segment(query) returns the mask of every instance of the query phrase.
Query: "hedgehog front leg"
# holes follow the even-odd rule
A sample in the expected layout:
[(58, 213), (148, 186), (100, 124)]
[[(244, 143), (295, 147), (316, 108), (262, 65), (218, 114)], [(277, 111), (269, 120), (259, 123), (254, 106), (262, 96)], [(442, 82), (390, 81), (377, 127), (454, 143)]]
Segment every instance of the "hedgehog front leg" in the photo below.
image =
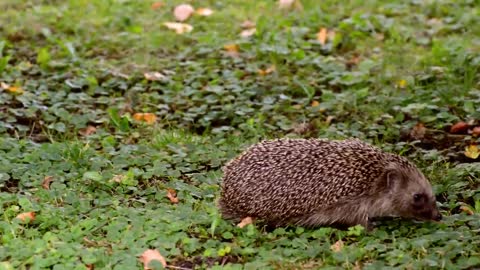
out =
[(332, 205), (321, 207), (316, 211), (310, 214), (301, 217), (297, 219), (294, 223), (297, 225), (308, 227), (314, 227), (336, 225), (343, 225), (348, 226), (363, 225), (367, 230), (371, 230), (370, 229), (367, 211), (364, 206), (356, 201), (351, 201), (347, 202), (338, 202)]

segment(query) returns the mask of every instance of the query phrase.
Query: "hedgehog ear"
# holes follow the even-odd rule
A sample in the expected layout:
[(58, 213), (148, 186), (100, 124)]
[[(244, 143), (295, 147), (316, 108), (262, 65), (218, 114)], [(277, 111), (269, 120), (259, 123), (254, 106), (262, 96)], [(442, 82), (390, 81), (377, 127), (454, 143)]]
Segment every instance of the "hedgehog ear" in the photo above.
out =
[(386, 172), (385, 173), (385, 184), (387, 189), (390, 190), (394, 189), (397, 186), (401, 183), (402, 179), (401, 173), (395, 168), (387, 168)]

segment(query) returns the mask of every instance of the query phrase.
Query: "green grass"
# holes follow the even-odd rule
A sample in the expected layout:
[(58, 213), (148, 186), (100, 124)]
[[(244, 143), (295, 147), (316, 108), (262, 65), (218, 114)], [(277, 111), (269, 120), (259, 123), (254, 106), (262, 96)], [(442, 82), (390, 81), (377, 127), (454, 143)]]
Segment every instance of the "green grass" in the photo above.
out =
[[(174, 21), (171, 10), (181, 1), (166, 1), (164, 7), (152, 11), (150, 1), (108, 0), (26, 1), (2, 0), (0, 6), (0, 82), (21, 87), (25, 92), (16, 94), (0, 88), (0, 269), (86, 269), (88, 264), (100, 269), (142, 269), (137, 257), (148, 248), (158, 249), (170, 265), (186, 268), (275, 269), (406, 269), (471, 269), (480, 267), (480, 160), (465, 157), (463, 148), (480, 140), (466, 133), (459, 135), (448, 134), (449, 126), (461, 120), (480, 126), (480, 3), (476, 1), (328, 1), (302, 0), (303, 11), (279, 11), (275, 1), (190, 1), (196, 7), (210, 7), (216, 12), (210, 17), (193, 16), (187, 21), (195, 28), (190, 34), (178, 35), (162, 26), (163, 22)], [(222, 165), (253, 143), (261, 139), (287, 136), (342, 138), (357, 137), (413, 160), (433, 183), (444, 219), (441, 223), (418, 223), (406, 220), (385, 220), (370, 234), (356, 227), (346, 231), (327, 228), (313, 230), (293, 227), (268, 231), (251, 225), (241, 229), (220, 217), (214, 202), (218, 199)], [(322, 26), (336, 32), (335, 41), (322, 45), (316, 40), (316, 34)], [(257, 33), (248, 39), (239, 37), (242, 22), (248, 19), (256, 23)], [(132, 119), (135, 112), (154, 113), (157, 117), (156, 125), (147, 125)], [(416, 140), (407, 134), (420, 122), (427, 126), (429, 136)], [(225, 44), (239, 44), (241, 54), (236, 58), (225, 55)], [(19, 214), (30, 211), (37, 213), (34, 222), (26, 224), (14, 218)], [(159, 71), (167, 78), (154, 82), (145, 80), (143, 72)], [(180, 202), (174, 205), (165, 197), (168, 189), (176, 190)], [(261, 77), (257, 71), (275, 64), (276, 72)], [(333, 252), (331, 246), (340, 239), (345, 244), (341, 252)], [(86, 137), (80, 134), (88, 126), (95, 126), (96, 132)], [(49, 189), (41, 188), (45, 176), (54, 177)], [(310, 128), (299, 132), (300, 124)], [(473, 210), (471, 215), (460, 209)]]

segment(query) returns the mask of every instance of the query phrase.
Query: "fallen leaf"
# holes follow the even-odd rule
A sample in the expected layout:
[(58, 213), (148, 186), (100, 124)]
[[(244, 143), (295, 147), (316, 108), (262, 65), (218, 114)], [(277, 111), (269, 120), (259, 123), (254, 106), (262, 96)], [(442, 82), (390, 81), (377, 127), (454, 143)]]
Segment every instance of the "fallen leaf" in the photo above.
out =
[(127, 177), (128, 176), (122, 175), (115, 175), (111, 178), (113, 179), (110, 179), (110, 182), (122, 183)]
[(85, 265), (86, 269), (90, 270), (94, 270), (94, 264), (87, 264)]
[(167, 190), (167, 197), (171, 202), (175, 204), (179, 202), (179, 199), (177, 198), (177, 194), (175, 190), (170, 188), (168, 189)]
[(140, 257), (139, 260), (143, 263), (144, 267), (144, 270), (147, 270), (152, 269), (147, 266), (151, 263), (150, 262), (155, 260), (160, 262), (163, 265), (164, 269), (167, 265), (165, 258), (160, 254), (158, 250), (154, 249), (149, 249), (145, 251), (144, 251)]
[(475, 136), (480, 136), (480, 126), (476, 126), (478, 127), (474, 127), (472, 130), (472, 135)]
[(151, 9), (154, 10), (155, 10), (164, 6), (165, 4), (162, 2), (154, 2), (153, 4), (152, 2)]
[(271, 66), (264, 70), (263, 69), (259, 69), (258, 72), (259, 75), (264, 76), (274, 72), (276, 69), (275, 65), (271, 65)]
[(239, 46), (236, 44), (227, 44), (223, 46), (224, 50), (225, 50), (227, 55), (235, 57), (239, 55)]
[(200, 8), (195, 11), (195, 12), (197, 15), (204, 16), (210, 16), (214, 13), (213, 10), (212, 10), (208, 8)]
[(410, 132), (410, 137), (416, 140), (420, 140), (424, 138), (427, 130), (424, 124), (420, 122), (418, 122), (412, 129)]
[(339, 240), (333, 244), (330, 248), (333, 252), (339, 252), (343, 249), (344, 245), (343, 241), (341, 240)]
[(36, 216), (35, 212), (26, 212), (19, 214), (15, 217), (18, 219), (22, 221), (22, 222), (26, 222), (30, 223), (35, 220), (35, 216)]
[(151, 113), (135, 113), (133, 116), (134, 119), (138, 121), (146, 122), (148, 124), (153, 124), (156, 122), (156, 118), (155, 114)]
[(0, 88), (5, 89), (3, 90), (7, 90), (10, 86), (9, 84), (2, 82), (0, 82)]
[(162, 24), (167, 27), (167, 28), (171, 30), (175, 30), (177, 34), (182, 34), (190, 32), (193, 30), (193, 26), (192, 26), (188, 24), (173, 22), (166, 22)]
[(246, 21), (242, 22), (241, 26), (244, 30), (245, 29), (255, 28), (256, 24), (253, 22), (249, 20), (244, 20)]
[(256, 28), (249, 28), (251, 29), (246, 29), (241, 32), (240, 35), (240, 36), (245, 38), (248, 37), (249, 37), (255, 34), (256, 32)]
[(240, 223), (236, 225), (238, 226), (236, 227), (242, 228), (248, 225), (253, 223), (253, 219), (251, 217), (247, 217), (243, 219), (242, 219)]
[(88, 126), (84, 129), (79, 130), (79, 134), (85, 137), (93, 134), (96, 132), (96, 127), (91, 125)]
[(317, 100), (313, 100), (311, 103), (312, 108), (313, 107), (316, 107), (320, 105), (320, 104)]
[(328, 32), (326, 28), (321, 28), (319, 32), (317, 34), (317, 40), (321, 43), (319, 44), (325, 45), (327, 40), (327, 36)]
[(473, 145), (466, 146), (464, 155), (472, 159), (477, 159), (480, 155), (480, 151), (477, 145), (471, 144)]
[(460, 210), (468, 215), (474, 215), (474, 211), (473, 210), (470, 206), (462, 205), (461, 207), (460, 205)]
[(279, 0), (278, 4), (280, 9), (290, 9), (294, 7), (298, 10), (301, 10), (303, 7), (300, 1), (301, 0)]
[(173, 13), (174, 13), (174, 17), (178, 20), (176, 21), (182, 21), (180, 22), (187, 20), (195, 11), (193, 7), (191, 5), (187, 4), (183, 4), (176, 6)]
[(450, 131), (450, 133), (455, 134), (463, 133), (467, 131), (469, 127), (469, 125), (465, 122), (461, 121), (451, 126)]
[(326, 124), (328, 125), (332, 124), (330, 123), (336, 118), (334, 116), (330, 115), (328, 116), (327, 117), (325, 121)]
[(402, 89), (406, 88), (407, 84), (407, 81), (404, 79), (402, 79), (396, 82), (396, 87)]
[(163, 81), (167, 79), (167, 77), (161, 73), (159, 72), (147, 72), (143, 74), (145, 78), (146, 79), (150, 81)]
[(42, 188), (43, 188), (49, 191), (50, 187), (51, 182), (53, 182), (53, 177), (51, 176), (46, 176), (42, 182)]

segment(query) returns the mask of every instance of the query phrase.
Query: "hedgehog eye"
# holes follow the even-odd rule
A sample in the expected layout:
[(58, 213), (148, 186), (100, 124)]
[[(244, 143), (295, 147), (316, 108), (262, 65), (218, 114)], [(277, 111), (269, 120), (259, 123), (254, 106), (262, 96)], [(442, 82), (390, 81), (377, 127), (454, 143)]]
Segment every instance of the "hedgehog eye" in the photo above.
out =
[(416, 193), (416, 194), (413, 195), (414, 202), (420, 202), (421, 198), (422, 198), (421, 194)]

